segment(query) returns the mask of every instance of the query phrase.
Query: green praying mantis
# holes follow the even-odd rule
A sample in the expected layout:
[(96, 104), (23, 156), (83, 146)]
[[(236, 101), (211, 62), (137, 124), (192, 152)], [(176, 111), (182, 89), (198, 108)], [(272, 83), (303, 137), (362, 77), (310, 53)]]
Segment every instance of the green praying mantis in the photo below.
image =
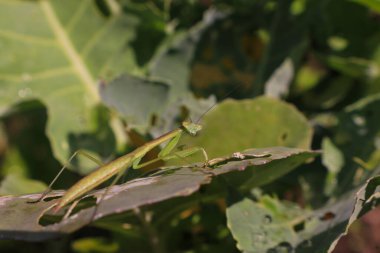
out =
[[(160, 160), (166, 161), (175, 158), (185, 158), (198, 152), (202, 153), (205, 159), (203, 167), (208, 167), (210, 162), (206, 152), (202, 147), (192, 147), (172, 153), (183, 134), (188, 134), (191, 136), (196, 136), (199, 131), (201, 131), (202, 127), (198, 122), (211, 110), (218, 104), (214, 104), (203, 113), (195, 123), (187, 121), (182, 122), (180, 127), (146, 143), (129, 153), (122, 156), (110, 162), (103, 164), (84, 152), (78, 151), (71, 156), (68, 162), (70, 162), (76, 155), (81, 154), (100, 165), (101, 166), (85, 177), (81, 179), (67, 190), (63, 196), (50, 208), (53, 208), (53, 212), (56, 213), (67, 205), (73, 202), (72, 206), (68, 210), (64, 217), (67, 218), (71, 211), (84, 195), (109, 179), (116, 175), (110, 186), (114, 186), (128, 168), (138, 169), (144, 167)], [(143, 157), (150, 151), (156, 147), (165, 143), (167, 143), (158, 154), (157, 158), (156, 158), (144, 163), (140, 163)], [(47, 189), (38, 200), (31, 202), (38, 202), (44, 198), (50, 191), (52, 186), (67, 166), (65, 165), (51, 182)], [(237, 86), (223, 98), (227, 97), (237, 90), (241, 86)], [(107, 193), (108, 187), (100, 199), (99, 204)]]
[[(56, 213), (70, 203), (76, 204), (75, 201), (107, 180), (116, 175), (116, 176), (111, 185), (111, 186), (115, 184), (130, 166), (134, 169), (142, 168), (159, 160), (169, 160), (177, 157), (182, 158), (189, 156), (197, 152), (202, 152), (205, 159), (205, 165), (207, 164), (208, 158), (207, 154), (203, 148), (197, 147), (189, 148), (172, 153), (173, 149), (175, 148), (183, 134), (187, 134), (194, 136), (203, 128), (200, 124), (184, 121), (180, 127), (146, 143), (133, 151), (99, 167), (99, 168), (80, 180), (67, 190), (62, 197), (53, 207), (53, 212)], [(157, 158), (144, 163), (140, 163), (143, 157), (154, 148), (166, 142), (167, 143), (163, 149), (158, 154)], [(42, 200), (50, 190), (52, 186), (66, 167), (64, 166), (50, 184), (47, 189), (36, 202)], [(78, 154), (81, 154), (96, 162), (94, 158), (83, 152), (77, 151), (70, 157), (69, 162)], [(68, 210), (72, 210), (71, 206)]]

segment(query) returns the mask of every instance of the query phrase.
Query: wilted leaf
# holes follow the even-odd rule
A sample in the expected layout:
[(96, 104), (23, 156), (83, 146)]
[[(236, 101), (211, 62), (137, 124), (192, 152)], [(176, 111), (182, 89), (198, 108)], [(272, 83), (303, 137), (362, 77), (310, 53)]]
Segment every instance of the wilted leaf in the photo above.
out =
[(334, 203), (314, 211), (307, 209), (302, 209), (295, 204), (280, 201), (274, 198), (267, 196), (260, 197), (258, 201), (254, 201), (246, 198), (242, 200), (235, 199), (230, 205), (227, 210), (228, 224), (237, 242), (238, 248), (245, 252), (288, 252), (307, 253), (332, 252), (339, 238), (346, 234), (349, 227), (354, 221), (364, 214), (378, 205), (380, 197), (379, 192), (376, 188), (380, 183), (380, 177), (375, 177), (368, 181), (368, 183), (360, 189), (355, 199), (355, 192), (346, 195)]
[(316, 218), (320, 216), (319, 221), (315, 223), (314, 229), (310, 232), (304, 234), (306, 240), (297, 247), (297, 252), (303, 253), (333, 252), (334, 249), (339, 239), (346, 234), (352, 223), (363, 215), (376, 207), (379, 203), (379, 192), (377, 188), (380, 184), (380, 179), (378, 175), (377, 177), (370, 178), (364, 186), (360, 188), (358, 192), (352, 191), (343, 196), (335, 202), (314, 212), (312, 216)]
[(366, 184), (356, 193), (355, 205), (352, 214), (347, 222), (345, 222), (344, 226), (339, 235), (336, 239), (331, 245), (328, 252), (332, 252), (336, 245), (339, 239), (343, 236), (347, 234), (349, 228), (354, 221), (358, 219), (366, 213), (370, 211), (380, 204), (380, 188), (379, 190), (380, 182), (380, 176), (376, 176), (368, 180)]
[[(40, 225), (39, 221), (46, 211), (56, 203), (57, 199), (38, 202), (31, 204), (26, 201), (39, 199), (40, 194), (27, 195), (15, 197), (6, 197), (0, 198), (1, 205), (0, 211), (0, 215), (8, 217), (0, 225), (0, 235), (4, 238), (9, 238), (29, 240), (42, 240), (57, 236), (59, 234), (72, 232), (86, 225), (91, 221), (113, 214), (124, 212), (139, 207), (151, 204), (172, 198), (183, 196), (187, 196), (198, 190), (202, 184), (207, 184), (211, 182), (212, 177), (234, 171), (238, 174), (238, 171), (251, 170), (264, 164), (269, 165), (274, 162), (283, 160), (283, 164), (288, 163), (286, 159), (296, 156), (304, 156), (303, 161), (318, 154), (314, 152), (296, 149), (282, 148), (268, 148), (266, 149), (250, 150), (236, 153), (229, 157), (212, 160), (212, 164), (215, 168), (211, 170), (203, 169), (194, 165), (190, 166), (181, 167), (177, 169), (172, 168), (164, 174), (160, 176), (151, 177), (134, 180), (121, 185), (113, 186), (109, 191), (107, 195), (96, 209), (96, 215), (93, 216), (95, 207), (90, 207), (82, 210), (59, 223), (45, 226)], [(103, 195), (104, 189), (93, 192), (87, 195), (99, 199)], [(62, 195), (63, 191), (55, 191), (48, 196), (50, 197), (57, 197)], [(277, 170), (282, 171), (284, 166), (280, 165)], [(271, 176), (272, 181), (277, 177)]]

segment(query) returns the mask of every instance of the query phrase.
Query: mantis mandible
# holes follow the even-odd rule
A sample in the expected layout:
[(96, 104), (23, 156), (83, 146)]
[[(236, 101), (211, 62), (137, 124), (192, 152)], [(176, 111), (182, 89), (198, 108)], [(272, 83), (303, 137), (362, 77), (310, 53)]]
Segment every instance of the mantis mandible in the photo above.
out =
[[(203, 128), (200, 124), (184, 121), (180, 127), (146, 143), (133, 151), (99, 167), (99, 168), (80, 180), (71, 187), (66, 192), (58, 202), (54, 206), (53, 212), (56, 213), (65, 206), (81, 197), (115, 175), (117, 175), (111, 185), (115, 184), (130, 166), (134, 169), (138, 169), (160, 160), (168, 160), (177, 157), (187, 157), (201, 150), (205, 158), (205, 164), (207, 164), (208, 158), (204, 149), (199, 147), (194, 147), (179, 151), (175, 153), (171, 153), (178, 143), (181, 137), (185, 133), (194, 136)], [(159, 153), (157, 158), (147, 162), (140, 164), (141, 159), (151, 150), (157, 146), (166, 142), (168, 142), (164, 148)], [(54, 183), (66, 166), (64, 166), (51, 183), (48, 188), (37, 201), (43, 199)], [(85, 154), (89, 158), (94, 161), (96, 160)], [(79, 152), (76, 152), (70, 159), (70, 160)]]

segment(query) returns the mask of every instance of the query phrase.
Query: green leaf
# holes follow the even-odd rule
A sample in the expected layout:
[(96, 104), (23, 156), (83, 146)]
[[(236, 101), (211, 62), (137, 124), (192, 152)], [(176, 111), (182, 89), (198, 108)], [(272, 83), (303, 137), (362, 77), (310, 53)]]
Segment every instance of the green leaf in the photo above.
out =
[(35, 180), (29, 179), (23, 176), (15, 174), (9, 174), (1, 181), (0, 188), (0, 194), (3, 195), (10, 195), (27, 194), (45, 191), (47, 187), (47, 185), (39, 181)]
[[(226, 100), (219, 104), (203, 117), (202, 122), (203, 128), (198, 137), (185, 136), (181, 139), (179, 145), (191, 146), (196, 146), (204, 148), (210, 158), (226, 155), (235, 151), (254, 147), (255, 148), (281, 146), (307, 149), (311, 142), (312, 130), (304, 116), (293, 106), (284, 102), (272, 98), (260, 97), (260, 98), (249, 100)], [(201, 156), (193, 156), (186, 159), (192, 161), (199, 161), (205, 159)]]
[(94, 107), (99, 101), (97, 84), (99, 77), (112, 77), (127, 69), (131, 71), (137, 69), (130, 49), (124, 46), (132, 39), (136, 20), (133, 16), (124, 16), (114, 5), (109, 16), (101, 12), (94, 1), (77, 1), (73, 0), (65, 1), (54, 0), (50, 1), (1, 1), (0, 6), (0, 47), (7, 50), (0, 50), (0, 84), (2, 88), (0, 95), (0, 113), (9, 110), (14, 104), (34, 99), (40, 100), (47, 108), (48, 114), (47, 134), (50, 138), (54, 154), (62, 162), (66, 161), (71, 151), (68, 141), (69, 135), (87, 133), (94, 129), (90, 118)]
[(109, 242), (105, 240), (105, 239), (101, 237), (97, 238), (96, 237), (92, 237), (90, 238), (83, 238), (79, 239), (72, 243), (72, 248), (74, 252), (81, 253), (94, 253), (98, 252), (105, 253), (111, 253), (118, 252), (119, 249), (119, 245), (115, 242)]
[(101, 86), (100, 92), (104, 103), (110, 107), (115, 109), (127, 120), (129, 127), (137, 128), (140, 127), (146, 128), (150, 125), (151, 117), (164, 109), (166, 105), (169, 92), (169, 86), (165, 83), (157, 81), (144, 79), (130, 76), (125, 74), (114, 80), (110, 83)]
[(329, 171), (326, 179), (325, 194), (330, 195), (333, 191), (337, 185), (337, 180), (336, 175), (340, 172), (344, 165), (344, 158), (342, 153), (334, 144), (329, 138), (324, 138), (322, 142), (323, 153), (322, 158), (322, 162), (323, 164), (328, 170)]
[(243, 190), (247, 190), (270, 183), (283, 176), (314, 157), (318, 155), (318, 152), (305, 152), (301, 149), (281, 147), (273, 147), (271, 148), (266, 148), (246, 150), (249, 153), (257, 155), (264, 155), (269, 151), (270, 155), (269, 157), (256, 159), (256, 164), (252, 164), (248, 163), (247, 166), (256, 165), (263, 165), (261, 166), (254, 166), (250, 169), (239, 173), (232, 173), (225, 179), (230, 185)]
[(293, 246), (298, 238), (297, 234), (293, 227), (298, 217), (304, 215), (304, 210), (296, 206), (289, 203), (286, 205), (279, 202), (279, 201), (266, 196), (256, 202), (246, 198), (234, 203), (227, 208), (227, 224), (237, 242), (237, 247), (243, 252), (255, 253), (268, 252), (292, 252)]
[(346, 75), (351, 77), (360, 78), (374, 79), (379, 77), (380, 67), (375, 61), (371, 61), (363, 58), (345, 57), (346, 58), (335, 56), (328, 56), (323, 59), (329, 67)]

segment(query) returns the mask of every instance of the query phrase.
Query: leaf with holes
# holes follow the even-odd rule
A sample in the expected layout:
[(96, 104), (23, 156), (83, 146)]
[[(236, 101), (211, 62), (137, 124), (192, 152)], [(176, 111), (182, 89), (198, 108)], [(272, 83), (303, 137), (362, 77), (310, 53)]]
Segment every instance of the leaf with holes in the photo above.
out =
[[(231, 156), (214, 159), (210, 161), (214, 169), (205, 169), (199, 164), (181, 167), (172, 167), (161, 175), (134, 180), (121, 185), (113, 186), (96, 209), (96, 213), (93, 217), (95, 207), (84, 206), (80, 211), (57, 223), (58, 217), (52, 217), (48, 212), (62, 195), (62, 191), (53, 191), (46, 200), (36, 203), (27, 203), (39, 198), (40, 194), (25, 195), (13, 197), (9, 196), (0, 198), (0, 215), (9, 218), (0, 220), (0, 237), (5, 238), (32, 240), (41, 240), (51, 238), (61, 234), (72, 232), (86, 225), (90, 222), (110, 215), (125, 212), (132, 209), (174, 198), (187, 196), (199, 190), (201, 185), (211, 183), (213, 177), (232, 172), (239, 173), (245, 170), (254, 170), (263, 166), (267, 167), (273, 164), (274, 170), (280, 171), (290, 166), (284, 166), (289, 163), (295, 165), (290, 159), (295, 156), (304, 162), (312, 157), (316, 156), (319, 152), (287, 148), (268, 148), (264, 149), (254, 149), (235, 153)], [(102, 189), (88, 194), (85, 198), (95, 198), (99, 200), (106, 189)], [(86, 204), (84, 199), (78, 204)], [(277, 178), (271, 176), (271, 181)], [(223, 193), (219, 192), (215, 197)], [(282, 161), (282, 164), (275, 163)]]
[(338, 240), (343, 236), (347, 234), (348, 229), (356, 219), (378, 206), (380, 197), (379, 191), (377, 188), (380, 184), (380, 177), (378, 176), (369, 180), (358, 192), (352, 191), (334, 202), (316, 210), (306, 209), (302, 209), (298, 205), (284, 201), (280, 201), (276, 198), (268, 196), (256, 196), (257, 202), (247, 198), (240, 199), (238, 195), (231, 194), (229, 206), (227, 210), (228, 225), (233, 235), (237, 242), (237, 247), (244, 252), (295, 252), (304, 253), (333, 252)]
[[(223, 156), (237, 150), (243, 150), (249, 148), (259, 148), (266, 147), (281, 146), (307, 149), (311, 145), (312, 129), (303, 114), (298, 111), (294, 106), (273, 98), (259, 97), (260, 98), (241, 100), (237, 101), (233, 100), (226, 100), (219, 104), (212, 110), (201, 120), (204, 127), (197, 137), (192, 137), (184, 136), (180, 141), (180, 145), (203, 147), (211, 158)], [(194, 155), (188, 160), (195, 161), (199, 161), (203, 157)]]

